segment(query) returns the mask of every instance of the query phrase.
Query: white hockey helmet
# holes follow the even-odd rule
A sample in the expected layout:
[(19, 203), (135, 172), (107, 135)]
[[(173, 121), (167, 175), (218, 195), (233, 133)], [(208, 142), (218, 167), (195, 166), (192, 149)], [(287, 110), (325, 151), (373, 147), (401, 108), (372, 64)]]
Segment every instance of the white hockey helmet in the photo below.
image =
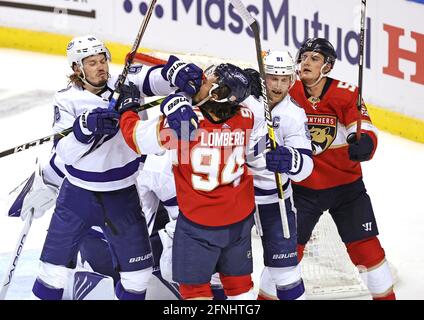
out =
[(90, 56), (95, 55), (102, 53), (105, 53), (108, 61), (111, 61), (111, 56), (110, 52), (103, 43), (94, 36), (90, 35), (85, 36), (77, 37), (70, 41), (67, 47), (67, 57), (69, 64), (72, 69), (74, 62), (82, 68), (82, 60)]
[(277, 75), (294, 75), (296, 72), (296, 66), (294, 61), (291, 55), (288, 51), (266, 51), (264, 58), (264, 68), (266, 74)]

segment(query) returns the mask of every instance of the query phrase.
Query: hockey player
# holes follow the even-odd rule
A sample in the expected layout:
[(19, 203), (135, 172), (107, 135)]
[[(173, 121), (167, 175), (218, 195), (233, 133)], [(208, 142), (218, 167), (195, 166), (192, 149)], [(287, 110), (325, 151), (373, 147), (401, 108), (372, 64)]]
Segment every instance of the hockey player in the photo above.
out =
[[(296, 65), (288, 51), (268, 51), (264, 57), (265, 79), (268, 92), (268, 101), (271, 112), (276, 139), (278, 146), (276, 150), (268, 152), (266, 156), (256, 161), (266, 161), (266, 166), (262, 166), (263, 170), (255, 170), (254, 180), (255, 190), (255, 197), (258, 217), (255, 223), (261, 236), (264, 253), (264, 261), (265, 269), (263, 273), (268, 273), (273, 281), (266, 281), (262, 276), (258, 300), (274, 299), (276, 295), (279, 300), (293, 300), (304, 299), (304, 287), (298, 262), (296, 248), (297, 242), (295, 202), (293, 204), (291, 181), (300, 181), (306, 178), (311, 173), (313, 166), (310, 135), (306, 125), (307, 119), (304, 111), (293, 100), (287, 93), (296, 80)], [(274, 171), (281, 173), (290, 233), (290, 238), (286, 240), (283, 236)], [(251, 97), (244, 102), (254, 113), (256, 117), (264, 118), (264, 109), (259, 84), (259, 78), (256, 79), (257, 88), (253, 91), (258, 99)], [(255, 78), (256, 73), (253, 69), (250, 74)]]
[[(153, 276), (150, 282), (147, 291), (147, 299), (177, 299), (181, 298), (179, 293), (177, 284), (170, 283), (164, 279), (159, 263), (163, 248), (160, 233), (163, 233), (165, 226), (170, 233), (178, 214), (178, 207), (176, 197), (174, 178), (172, 174), (171, 156), (169, 150), (164, 154), (159, 156), (152, 154), (147, 156), (142, 169), (137, 179), (137, 187), (141, 201), (143, 213), (146, 218), (154, 261), (153, 266)], [(91, 269), (96, 272), (113, 277), (115, 283), (119, 281), (119, 273), (114, 269), (112, 261), (112, 256), (108, 248), (108, 243), (103, 233), (96, 230), (91, 230), (81, 243), (80, 254), (84, 268)], [(169, 237), (163, 237), (167, 241)], [(164, 242), (165, 246), (169, 242)], [(166, 273), (168, 268), (164, 268)]]
[(371, 203), (363, 182), (360, 162), (371, 160), (377, 146), (377, 130), (372, 124), (364, 103), (362, 105), (362, 126), (360, 140), (356, 140), (356, 122), (358, 118), (356, 103), (358, 92), (355, 86), (329, 77), (329, 73), (333, 69), (337, 56), (330, 42), (322, 38), (313, 38), (305, 41), (299, 50), (297, 56), (298, 69), (300, 79), (290, 91), (291, 96), (304, 108), (308, 118), (308, 124), (312, 139), (314, 159), (314, 168), (310, 177), (293, 185), (295, 205), (298, 210), (298, 232), (299, 256), (302, 257), (304, 247), (308, 241), (315, 226), (323, 212), (328, 209), (334, 221), (352, 262), (359, 268), (369, 290), (374, 300), (386, 300), (395, 299), (393, 288), (393, 280), (385, 257), (385, 253), (377, 237), (378, 231)]
[[(41, 299), (61, 299), (69, 270), (75, 267), (78, 248), (81, 241), (93, 225), (101, 227), (110, 246), (115, 266), (120, 271), (120, 280), (116, 287), (116, 296), (120, 299), (144, 299), (148, 281), (152, 271), (152, 256), (145, 219), (141, 214), (140, 202), (135, 184), (141, 159), (139, 154), (128, 148), (119, 129), (119, 113), (109, 108), (109, 101), (117, 78), (109, 75), (110, 52), (95, 36), (76, 37), (68, 44), (67, 51), (68, 61), (73, 73), (70, 77), (70, 86), (56, 94), (54, 102), (55, 120), (53, 130), (57, 133), (72, 126), (73, 132), (56, 142), (56, 153), (65, 162), (66, 178), (61, 187), (40, 259), (42, 263), (32, 291), (35, 297)], [(196, 92), (201, 83), (202, 70), (193, 64), (188, 65), (171, 56), (166, 65), (153, 68), (134, 66), (130, 70), (128, 78), (139, 87), (143, 97), (148, 96), (169, 94), (178, 88), (191, 94)], [(126, 101), (120, 98), (119, 105), (125, 105)]]
[[(193, 108), (188, 98), (181, 95), (169, 95), (162, 104), (161, 109), (166, 118), (161, 118), (153, 123), (143, 123), (135, 113), (124, 107), (121, 119), (121, 129), (128, 144), (132, 149), (142, 153), (156, 153), (163, 148), (177, 148), (177, 163), (173, 166), (180, 212), (178, 218), (173, 243), (173, 279), (180, 284), (180, 292), (184, 299), (207, 299), (212, 297), (210, 284), (212, 273), (219, 272), (225, 292), (229, 299), (254, 299), (252, 289), (253, 285), (251, 277), (252, 268), (251, 243), (250, 233), (253, 224), (254, 198), (253, 180), (245, 165), (245, 148), (256, 143), (259, 135), (257, 129), (265, 126), (254, 127), (254, 116), (250, 110), (239, 105), (250, 93), (248, 79), (241, 69), (231, 64), (222, 64), (206, 72), (206, 77), (199, 91), (193, 98), (193, 103), (199, 106)], [(157, 125), (160, 129), (160, 136), (157, 135)]]

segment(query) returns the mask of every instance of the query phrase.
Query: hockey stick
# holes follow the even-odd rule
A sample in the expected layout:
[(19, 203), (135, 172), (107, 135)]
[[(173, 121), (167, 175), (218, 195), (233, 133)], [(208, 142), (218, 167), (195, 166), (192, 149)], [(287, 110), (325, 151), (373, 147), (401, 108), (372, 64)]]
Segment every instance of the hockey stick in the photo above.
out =
[[(0, 158), (13, 154), (30, 149), (30, 148), (38, 146), (63, 137), (67, 135), (72, 132), (72, 128), (68, 128), (59, 133), (54, 134), (26, 143), (4, 151), (0, 152)], [(141, 105), (140, 107), (136, 109), (137, 113), (151, 108), (160, 105), (164, 98), (160, 98), (149, 103)]]
[(359, 56), (359, 62), (358, 85), (358, 96), (357, 103), (358, 115), (357, 126), (356, 137), (356, 141), (359, 141), (361, 136), (362, 109), (363, 100), (362, 96), (363, 80), (363, 70), (364, 54), (365, 32), (366, 8), (366, 0), (361, 0), (361, 20), (360, 33)]
[(147, 27), (148, 23), (153, 12), (153, 10), (157, 0), (151, 0), (148, 6), (148, 9), (144, 18), (141, 25), (131, 50), (127, 57), (124, 67), (115, 85), (115, 90), (112, 95), (111, 99), (109, 103), (109, 109), (114, 109), (120, 94), (120, 88), (124, 83), (126, 79), (131, 65), (133, 61), (141, 42), (141, 40)]
[(15, 271), (17, 266), (18, 261), (22, 252), (23, 247), (28, 235), (33, 219), (34, 209), (30, 209), (32, 210), (25, 222), (25, 224), (22, 230), (15, 247), (14, 253), (5, 274), (0, 291), (0, 300), (4, 300), (6, 296)]
[[(253, 32), (255, 40), (257, 60), (260, 74), (264, 108), (267, 125), (268, 133), (271, 143), (271, 149), (275, 150), (277, 146), (273, 125), (272, 117), (268, 102), (268, 96), (265, 81), (265, 72), (263, 62), (261, 44), (259, 28), (257, 22), (248, 11), (240, 0), (230, 0), (231, 3), (242, 17), (249, 25)], [(283, 234), (284, 238), (289, 239), (290, 237), (286, 207), (285, 206), (284, 195), (281, 176), (279, 173), (275, 173), (279, 202), (280, 213), (282, 222)]]
[(134, 58), (133, 62), (140, 63), (141, 63), (145, 65), (152, 66), (166, 64), (167, 61), (161, 59), (147, 54), (141, 53), (136, 53), (134, 57)]

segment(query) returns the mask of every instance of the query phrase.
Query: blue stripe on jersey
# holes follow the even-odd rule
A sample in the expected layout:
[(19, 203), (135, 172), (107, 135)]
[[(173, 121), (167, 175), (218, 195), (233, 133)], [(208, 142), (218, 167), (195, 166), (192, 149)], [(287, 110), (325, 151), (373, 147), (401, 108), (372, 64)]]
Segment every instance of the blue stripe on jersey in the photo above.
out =
[(164, 67), (162, 66), (164, 65), (159, 65), (157, 66), (151, 67), (147, 73), (143, 83), (143, 87), (142, 89), (145, 94), (150, 97), (155, 95), (151, 89), (149, 77), (151, 72), (156, 69)]
[(65, 174), (58, 168), (54, 162), (57, 154), (55, 153), (50, 160), (50, 165), (55, 172), (60, 178), (64, 178), (65, 176)]
[(171, 198), (167, 200), (162, 202), (164, 206), (176, 206), (178, 205), (177, 200), (177, 199), (178, 198), (175, 197)]
[(312, 157), (312, 150), (299, 148), (296, 148), (297, 151), (302, 154), (309, 156), (311, 159)]
[[(277, 188), (268, 190), (267, 189), (263, 189), (255, 186), (254, 188), (255, 192), (255, 196), (266, 196), (273, 195), (278, 193)], [(289, 186), (291, 182), (289, 179), (283, 186), (283, 190), (286, 190)]]
[(138, 170), (140, 162), (142, 161), (141, 156), (135, 160), (129, 163), (124, 166), (119, 168), (115, 168), (108, 170), (104, 172), (93, 172), (85, 171), (77, 169), (70, 165), (66, 165), (65, 167), (69, 174), (78, 179), (88, 182), (106, 182), (117, 181), (122, 180), (131, 176)]
[(255, 157), (264, 152), (266, 148), (270, 146), (269, 136), (267, 133), (264, 137), (263, 135), (258, 142), (254, 147), (254, 155)]

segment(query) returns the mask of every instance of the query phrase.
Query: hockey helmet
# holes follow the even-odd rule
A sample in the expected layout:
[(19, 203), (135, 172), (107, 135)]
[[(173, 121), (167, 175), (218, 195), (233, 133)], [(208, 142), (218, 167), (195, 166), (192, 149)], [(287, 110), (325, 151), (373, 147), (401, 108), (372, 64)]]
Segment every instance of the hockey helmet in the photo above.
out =
[(331, 65), (331, 68), (333, 68), (335, 64), (337, 58), (337, 54), (333, 46), (329, 41), (324, 38), (308, 38), (302, 45), (297, 53), (296, 62), (300, 64), (303, 53), (308, 52), (317, 52), (322, 54), (325, 58), (325, 62)]
[(250, 86), (249, 79), (242, 69), (234, 65), (229, 63), (217, 65), (213, 72), (217, 76), (216, 89), (219, 92), (224, 92), (223, 96), (219, 96), (220, 100), (216, 100), (216, 102), (227, 102), (233, 105), (237, 105), (247, 98), (250, 94)]
[(267, 51), (264, 57), (264, 68), (266, 74), (279, 75), (292, 75), (296, 73), (295, 63), (291, 55), (288, 51)]
[(82, 60), (90, 56), (95, 55), (102, 53), (105, 53), (107, 60), (111, 62), (111, 56), (110, 52), (103, 43), (94, 36), (90, 35), (85, 36), (77, 37), (70, 41), (67, 47), (67, 57), (69, 64), (72, 68), (74, 63), (75, 63), (82, 68)]

